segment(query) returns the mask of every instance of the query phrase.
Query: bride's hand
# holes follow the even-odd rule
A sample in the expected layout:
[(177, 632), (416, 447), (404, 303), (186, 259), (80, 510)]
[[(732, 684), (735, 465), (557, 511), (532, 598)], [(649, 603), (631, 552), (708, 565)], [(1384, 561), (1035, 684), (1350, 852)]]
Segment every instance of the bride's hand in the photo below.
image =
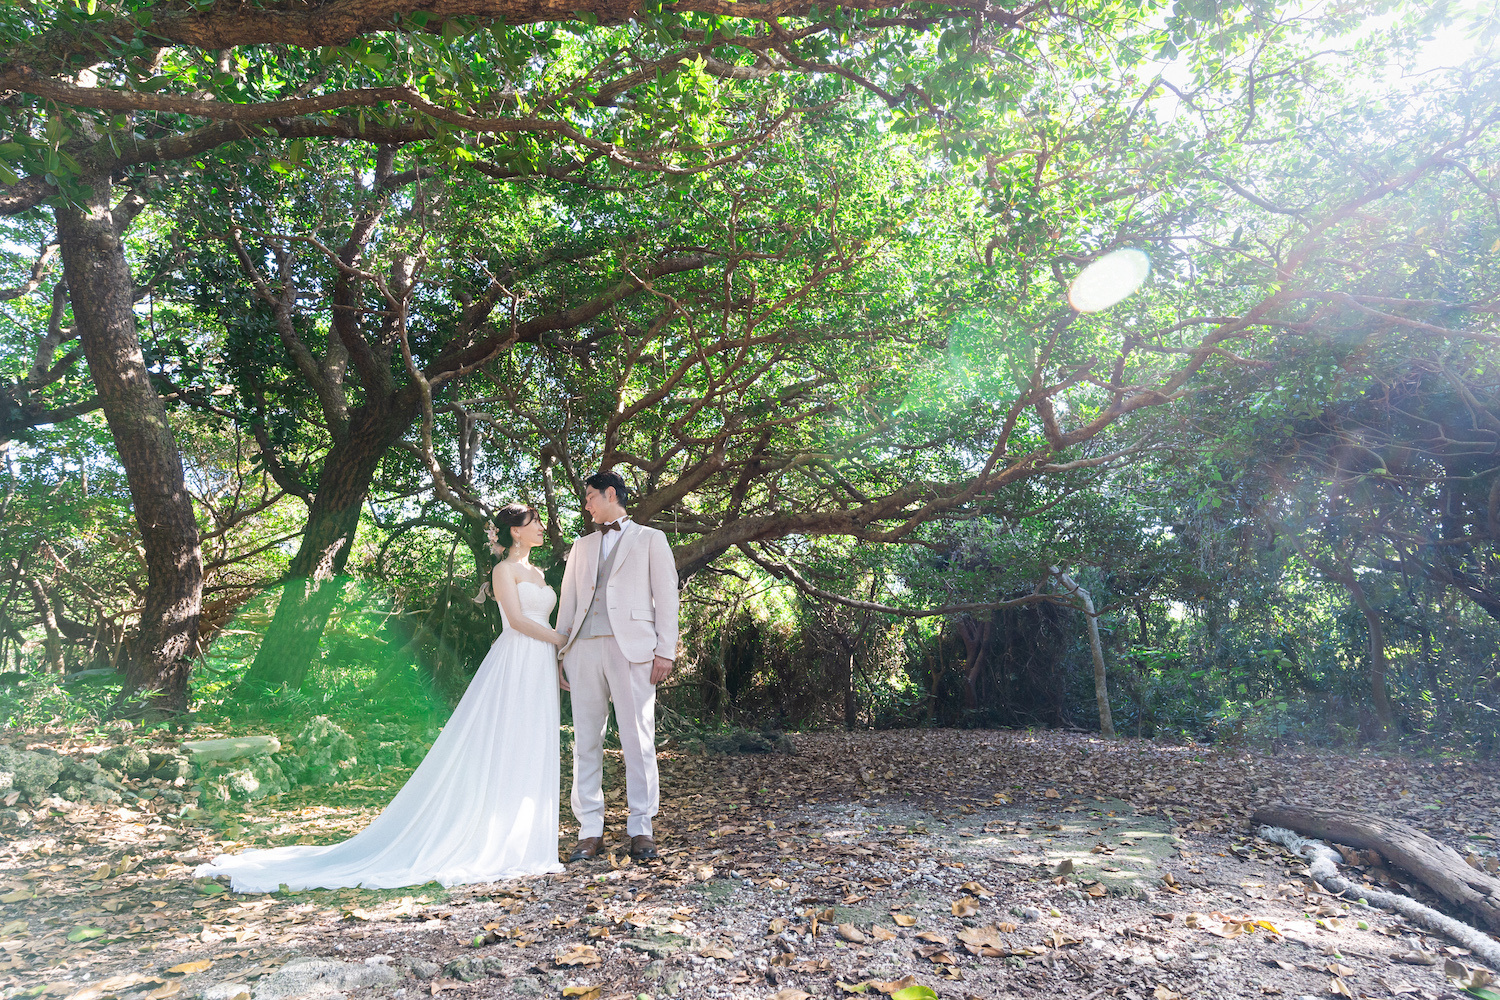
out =
[(570, 692), (571, 688), (569, 684), (562, 664), (558, 663), (558, 676), (559, 686), (561, 690)]

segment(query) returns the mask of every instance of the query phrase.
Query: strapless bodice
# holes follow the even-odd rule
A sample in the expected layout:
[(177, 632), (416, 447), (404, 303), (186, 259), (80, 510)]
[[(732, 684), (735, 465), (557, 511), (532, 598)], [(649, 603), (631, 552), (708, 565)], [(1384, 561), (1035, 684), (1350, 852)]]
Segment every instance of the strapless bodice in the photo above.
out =
[[(540, 624), (549, 625), (549, 617), (556, 600), (556, 593), (548, 586), (528, 581), (517, 581), (518, 600), (522, 613), (528, 619)], [(511, 627), (502, 606), (501, 615), (506, 628)]]

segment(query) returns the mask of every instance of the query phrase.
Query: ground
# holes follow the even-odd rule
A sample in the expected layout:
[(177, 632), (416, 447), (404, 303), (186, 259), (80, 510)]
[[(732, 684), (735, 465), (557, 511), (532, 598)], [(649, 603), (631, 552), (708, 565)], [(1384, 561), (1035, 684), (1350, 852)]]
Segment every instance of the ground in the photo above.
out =
[[(363, 825), (408, 772), (392, 772), (339, 791), (282, 795), (216, 827), (158, 797), (120, 808), (52, 802), (33, 811), (34, 825), (0, 844), (0, 997), (276, 999), (330, 990), (371, 998), (527, 996), (745, 998), (877, 995), (919, 984), (946, 998), (1029, 996), (1140, 1000), (1234, 997), (1465, 997), (1443, 974), (1444, 959), (1473, 960), (1388, 914), (1320, 894), (1299, 861), (1253, 836), (1246, 819), (1255, 806), (1276, 800), (1338, 806), (1406, 819), (1482, 862), (1496, 853), (1500, 780), (1492, 766), (1406, 757), (1168, 745), (1067, 732), (921, 731), (793, 734), (797, 754), (695, 755), (662, 749), (661, 862), (636, 866), (620, 853), (559, 875), (493, 885), (244, 896), (190, 876), (202, 858), (248, 846), (333, 840)], [(11, 743), (87, 752), (64, 734), (7, 734)], [(1401, 878), (1358, 856), (1365, 878), (1393, 886)]]

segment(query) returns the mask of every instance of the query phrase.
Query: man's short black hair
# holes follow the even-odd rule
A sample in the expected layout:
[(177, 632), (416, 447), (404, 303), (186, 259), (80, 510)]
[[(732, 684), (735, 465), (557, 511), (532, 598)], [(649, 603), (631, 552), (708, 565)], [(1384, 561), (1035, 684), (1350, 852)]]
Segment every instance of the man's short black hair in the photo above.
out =
[(612, 471), (599, 471), (587, 477), (584, 481), (586, 486), (590, 487), (601, 493), (608, 488), (614, 488), (617, 502), (623, 507), (628, 503), (629, 490), (622, 476)]

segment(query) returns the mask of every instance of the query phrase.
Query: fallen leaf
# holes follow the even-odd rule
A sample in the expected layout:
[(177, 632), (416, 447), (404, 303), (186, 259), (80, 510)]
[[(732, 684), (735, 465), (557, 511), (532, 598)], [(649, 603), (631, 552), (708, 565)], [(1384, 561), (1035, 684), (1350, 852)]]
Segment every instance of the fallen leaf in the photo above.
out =
[(1354, 975), (1357, 970), (1353, 968), (1336, 963), (1330, 963), (1327, 967), (1327, 971), (1338, 977), (1346, 977)]
[(1049, 788), (1044, 791), (1043, 796), (1049, 799), (1058, 799), (1061, 797), (1059, 792), (1053, 788)]
[(952, 903), (951, 908), (952, 914), (956, 917), (965, 917), (972, 916), (978, 913), (978, 901), (972, 897), (968, 896), (964, 896)]
[(965, 928), (957, 933), (958, 939), (972, 951), (981, 950), (987, 948), (997, 951), (1002, 951), (1004, 946), (999, 936), (1000, 930), (993, 924), (975, 928)]
[(894, 931), (881, 925), (872, 926), (871, 936), (878, 941), (893, 940), (899, 936)]
[(991, 894), (983, 885), (975, 881), (971, 881), (963, 884), (961, 888), (975, 897), (988, 898)]
[(33, 898), (33, 893), (24, 889), (20, 889), (0, 895), (0, 903), (14, 903), (28, 900)]
[(591, 986), (578, 985), (564, 987), (561, 996), (566, 997), (575, 997), (581, 1000), (598, 1000), (601, 994), (601, 987), (597, 985)]
[(1175, 991), (1162, 984), (1157, 984), (1153, 993), (1154, 1000), (1181, 1000), (1183, 994)]
[(872, 979), (869, 983), (870, 987), (883, 994), (892, 995), (903, 989), (918, 985), (915, 976), (907, 975), (899, 980), (891, 981), (877, 981)]
[(862, 994), (868, 991), (870, 987), (869, 982), (864, 982), (853, 984), (839, 981), (835, 984), (843, 993), (855, 993)]
[(211, 967), (213, 963), (210, 958), (182, 963), (164, 970), (168, 973), (187, 975), (203, 971)]
[(1346, 983), (1340, 978), (1334, 977), (1329, 982), (1327, 987), (1329, 992), (1336, 995), (1341, 995), (1353, 1000), (1354, 995)]
[(1075, 872), (1075, 865), (1071, 859), (1064, 859), (1054, 868), (1054, 874), (1059, 875), (1067, 875)]
[(798, 989), (792, 988), (786, 988), (773, 995), (769, 1000), (809, 1000), (813, 995)]
[(79, 926), (72, 929), (65, 937), (69, 942), (76, 943), (105, 936), (107, 932), (104, 928), (84, 926)]
[(554, 959), (555, 963), (562, 966), (591, 965), (600, 964), (602, 960), (593, 946), (582, 944), (575, 944), (569, 952), (556, 955)]
[(931, 988), (918, 984), (913, 984), (891, 993), (892, 1000), (937, 1000), (937, 994)]
[(182, 989), (180, 980), (170, 980), (145, 995), (152, 1000), (163, 1000), (176, 994)]
[(721, 945), (714, 945), (700, 949), (697, 953), (700, 957), (724, 960), (731, 960), (734, 956), (733, 952), (729, 949)]
[(910, 927), (915, 926), (917, 922), (917, 918), (911, 915), (898, 913), (892, 913), (892, 918), (897, 925), (904, 927)]
[(844, 923), (837, 926), (837, 930), (838, 936), (847, 942), (856, 943), (864, 943), (868, 940), (867, 936), (851, 923)]

